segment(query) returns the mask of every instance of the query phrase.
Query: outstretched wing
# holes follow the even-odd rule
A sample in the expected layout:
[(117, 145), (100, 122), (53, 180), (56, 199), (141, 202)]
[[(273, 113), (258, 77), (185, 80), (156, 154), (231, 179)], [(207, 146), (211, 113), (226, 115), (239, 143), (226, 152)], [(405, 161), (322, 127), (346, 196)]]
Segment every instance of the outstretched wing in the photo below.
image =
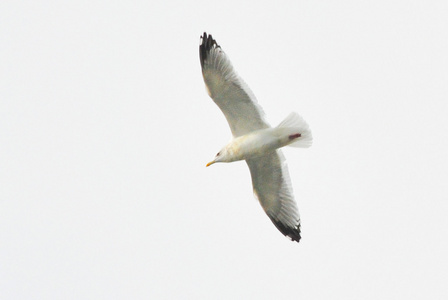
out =
[(264, 113), (250, 89), (236, 73), (233, 68), (230, 61), (211, 35), (207, 35), (204, 31), (199, 49), (203, 77), (207, 88), (208, 93), (224, 114), (229, 124), (231, 130), (234, 137), (240, 136), (256, 130), (270, 127), (264, 117)]
[(301, 237), (300, 232), (300, 218), (297, 206), (295, 202), (287, 165), (281, 150), (277, 151), (267, 155), (251, 159), (246, 160), (250, 170), (254, 192), (264, 210), (276, 227), (286, 236), (292, 240), (299, 242)]

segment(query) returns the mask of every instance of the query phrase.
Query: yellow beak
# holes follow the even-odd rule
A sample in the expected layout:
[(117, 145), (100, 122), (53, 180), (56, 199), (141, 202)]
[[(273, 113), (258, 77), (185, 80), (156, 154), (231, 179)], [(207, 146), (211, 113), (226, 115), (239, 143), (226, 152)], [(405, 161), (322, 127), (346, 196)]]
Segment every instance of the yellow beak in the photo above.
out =
[(207, 162), (206, 167), (208, 167), (216, 162), (214, 161), (212, 161), (208, 163)]

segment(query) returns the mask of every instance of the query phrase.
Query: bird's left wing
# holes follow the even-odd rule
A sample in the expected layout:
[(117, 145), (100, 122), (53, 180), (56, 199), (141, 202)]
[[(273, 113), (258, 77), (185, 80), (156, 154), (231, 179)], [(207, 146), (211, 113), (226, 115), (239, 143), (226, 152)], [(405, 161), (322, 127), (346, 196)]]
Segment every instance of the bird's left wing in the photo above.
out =
[(202, 72), (208, 93), (224, 114), (228, 122), (234, 137), (240, 136), (249, 133), (253, 131), (270, 127), (264, 117), (264, 113), (250, 89), (236, 73), (233, 68), (230, 61), (211, 35), (204, 33), (201, 37), (201, 43), (199, 49)]

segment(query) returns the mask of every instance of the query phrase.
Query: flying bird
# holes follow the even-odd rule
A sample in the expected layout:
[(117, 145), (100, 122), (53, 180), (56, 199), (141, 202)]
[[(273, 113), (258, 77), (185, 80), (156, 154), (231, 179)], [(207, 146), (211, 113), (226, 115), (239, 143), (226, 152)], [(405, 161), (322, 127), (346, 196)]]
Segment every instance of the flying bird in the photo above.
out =
[(292, 187), (286, 162), (280, 148), (285, 146), (302, 147), (310, 147), (312, 143), (312, 135), (308, 125), (303, 118), (296, 113), (292, 113), (287, 117), (276, 127), (271, 127), (266, 120), (264, 112), (250, 89), (237, 74), (227, 56), (211, 35), (204, 33), (201, 37), (199, 50), (202, 73), (208, 94), (218, 106), (226, 117), (232, 133), (233, 139), (217, 153), (214, 159), (206, 165), (207, 167), (218, 162), (231, 162), (241, 160), (245, 160), (250, 170), (254, 193), (268, 217), (282, 234), (297, 242), (301, 239), (301, 224), (298, 209), (294, 199)]

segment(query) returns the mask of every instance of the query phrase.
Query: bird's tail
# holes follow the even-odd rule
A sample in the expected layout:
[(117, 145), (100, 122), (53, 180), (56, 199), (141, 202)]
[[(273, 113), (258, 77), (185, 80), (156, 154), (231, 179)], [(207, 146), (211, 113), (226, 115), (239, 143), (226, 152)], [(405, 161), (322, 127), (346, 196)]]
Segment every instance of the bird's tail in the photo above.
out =
[(306, 148), (311, 146), (313, 140), (311, 131), (308, 125), (304, 119), (298, 114), (292, 111), (276, 128), (283, 129), (288, 132), (291, 142), (288, 146), (295, 147), (299, 147)]

